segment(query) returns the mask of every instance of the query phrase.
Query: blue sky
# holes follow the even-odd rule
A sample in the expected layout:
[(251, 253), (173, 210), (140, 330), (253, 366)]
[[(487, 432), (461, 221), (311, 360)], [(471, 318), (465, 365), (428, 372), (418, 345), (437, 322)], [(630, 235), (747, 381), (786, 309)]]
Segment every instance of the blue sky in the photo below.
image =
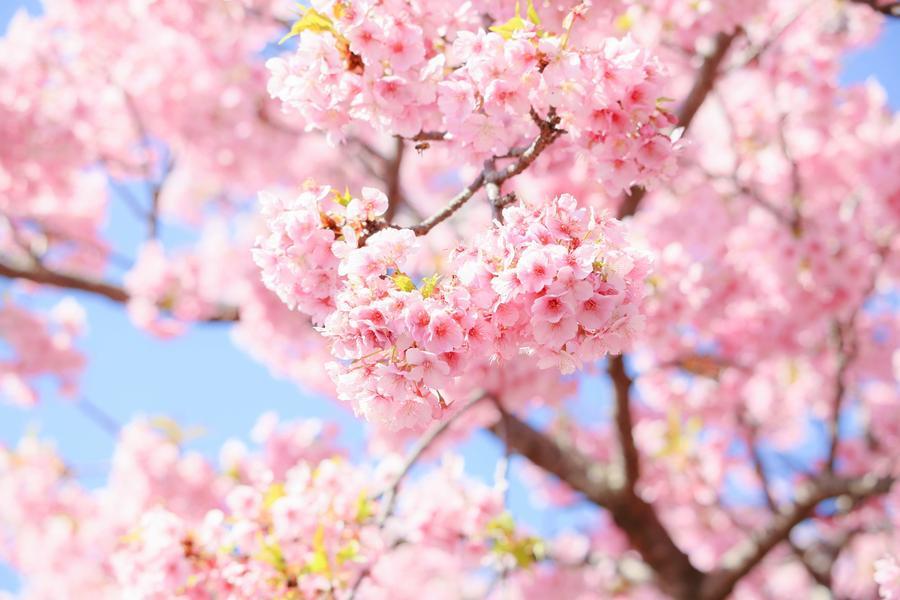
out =
[[(271, 409), (286, 417), (316, 417), (339, 421), (348, 446), (360, 448), (363, 427), (344, 410), (333, 403), (301, 393), (294, 384), (272, 378), (266, 368), (254, 362), (233, 345), (226, 326), (199, 326), (178, 340), (162, 342), (132, 328), (121, 306), (88, 296), (76, 295), (89, 314), (89, 330), (81, 345), (90, 360), (82, 381), (81, 394), (122, 423), (139, 414), (166, 414), (186, 425), (202, 425), (206, 433), (191, 445), (213, 456), (224, 439), (235, 436), (245, 437), (258, 415)], [(55, 394), (51, 387), (38, 408), (26, 411), (0, 404), (0, 443), (12, 444), (26, 431), (36, 429), (43, 436), (53, 438), (70, 464), (81, 470), (89, 483), (101, 483), (114, 440), (73, 405)], [(895, 63), (900, 54), (900, 21), (894, 21), (876, 46), (858, 53), (846, 60), (845, 82), (862, 81), (874, 75), (887, 88), (893, 107), (900, 107), (900, 72)], [(525, 492), (518, 485), (509, 496), (514, 511), (543, 531), (578, 522), (580, 514), (550, 516), (529, 506)], [(481, 434), (463, 449), (471, 471), (490, 478), (501, 449), (487, 434)], [(108, 227), (111, 238), (120, 242), (119, 249), (134, 255), (133, 243), (142, 237), (142, 232), (121, 203), (116, 203)], [(0, 31), (4, 31), (10, 16), (22, 6), (36, 13), (39, 3), (32, 1), (0, 0)], [(16, 578), (0, 566), (0, 589), (16, 588)], [(597, 381), (590, 381), (585, 393), (594, 399), (603, 394)]]

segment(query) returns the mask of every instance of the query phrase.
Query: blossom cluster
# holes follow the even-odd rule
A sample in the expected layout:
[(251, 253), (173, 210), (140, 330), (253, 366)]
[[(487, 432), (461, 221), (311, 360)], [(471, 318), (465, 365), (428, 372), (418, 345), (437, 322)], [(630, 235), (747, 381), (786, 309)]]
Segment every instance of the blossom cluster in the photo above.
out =
[(575, 199), (565, 194), (544, 205), (516, 204), (503, 210), (504, 221), (450, 255), (450, 274), (421, 278), (418, 286), (409, 273), (419, 247), (413, 230), (382, 227), (359, 243), (361, 232), (367, 232), (387, 208), (387, 199), (375, 189), (364, 190), (362, 199), (336, 194), (327, 187), (304, 191), (296, 200), (263, 197), (270, 235), (260, 238), (254, 255), (266, 284), (290, 305), (307, 312), (319, 323), (336, 361), (329, 366), (339, 396), (367, 418), (397, 429), (413, 427), (440, 417), (448, 402), (441, 392), (459, 377), (486, 361), (496, 363), (524, 354), (533, 356), (541, 368), (557, 366), (565, 373), (606, 354), (622, 352), (642, 323), (638, 308), (649, 263), (642, 254), (629, 245), (619, 222), (577, 206)]
[(321, 597), (333, 588), (350, 586), (371, 557), (381, 552), (383, 545), (372, 520), (373, 509), (362, 486), (369, 477), (345, 461), (326, 460), (316, 465), (301, 463), (289, 471), (284, 481), (273, 481), (261, 489), (251, 485), (237, 485), (225, 497), (226, 510), (214, 509), (207, 513), (196, 530), (191, 528), (190, 522), (164, 509), (152, 510), (144, 514), (132, 542), (113, 557), (112, 564), (123, 590), (139, 597), (163, 597), (172, 590), (190, 590), (212, 595), (229, 593), (238, 598), (255, 598), (286, 594), (293, 588), (303, 597)]
[(338, 1), (314, 2), (294, 27), (300, 43), (294, 55), (269, 59), (269, 91), (288, 111), (298, 113), (308, 129), (322, 130), (337, 140), (359, 129), (411, 138), (434, 132), (476, 165), (489, 156), (504, 156), (536, 136), (535, 116), (557, 115), (579, 153), (586, 154), (609, 191), (615, 193), (639, 179), (645, 181), (671, 168), (672, 142), (661, 132), (675, 120), (664, 108), (662, 66), (630, 39), (609, 38), (582, 48), (569, 39), (576, 13), (571, 13), (564, 28), (554, 34), (543, 31), (537, 10), (529, 3), (527, 20), (517, 14), (508, 21), (483, 30), (482, 16), (473, 3), (458, 7), (435, 1), (371, 3), (366, 0)]
[(900, 566), (894, 556), (889, 555), (881, 558), (874, 563), (875, 573), (874, 578), (878, 588), (879, 598), (886, 600), (891, 600), (900, 597)]
[(73, 299), (67, 298), (58, 303), (47, 316), (30, 311), (11, 300), (5, 300), (0, 308), (0, 336), (11, 354), (0, 360), (0, 395), (10, 402), (23, 406), (34, 405), (38, 400), (37, 381), (46, 376), (58, 379), (62, 393), (71, 396), (75, 392), (79, 376), (84, 367), (85, 358), (75, 346), (75, 340), (84, 330), (84, 311)]
[(13, 448), (0, 447), (0, 533), (4, 540), (2, 556), (29, 577), (28, 597), (80, 597), (90, 592), (102, 597), (159, 598), (344, 598), (357, 586), (360, 598), (390, 598), (396, 575), (409, 566), (409, 552), (430, 564), (427, 571), (457, 580), (497, 559), (523, 562), (538, 542), (520, 532), (503, 510), (502, 489), (466, 478), (461, 461), (450, 456), (424, 480), (407, 482), (390, 515), (382, 516), (385, 489), (396, 480), (399, 462), (392, 456), (376, 468), (349, 463), (333, 443), (333, 434), (316, 421), (280, 423), (274, 415), (263, 415), (252, 435), (262, 448), (253, 451), (234, 439), (223, 445), (219, 470), (201, 455), (180, 449), (185, 432), (170, 420), (136, 421), (122, 428), (107, 484), (95, 490), (84, 488), (51, 446), (30, 435)]

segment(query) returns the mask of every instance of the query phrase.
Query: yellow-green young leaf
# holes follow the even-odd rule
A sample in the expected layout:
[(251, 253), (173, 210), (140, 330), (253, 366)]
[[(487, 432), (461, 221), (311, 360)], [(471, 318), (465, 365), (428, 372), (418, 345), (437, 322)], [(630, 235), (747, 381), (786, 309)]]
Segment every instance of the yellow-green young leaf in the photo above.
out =
[(676, 410), (671, 410), (668, 415), (667, 431), (665, 433), (665, 447), (658, 453), (662, 456), (682, 456), (687, 454), (691, 450), (696, 436), (702, 429), (702, 419), (697, 416), (693, 416), (683, 423), (680, 413)]
[(420, 289), (421, 294), (425, 298), (430, 298), (433, 294), (436, 288), (437, 283), (439, 278), (439, 274), (435, 274), (430, 277), (423, 279), (423, 284)]
[(354, 560), (359, 556), (360, 546), (358, 540), (350, 540), (346, 545), (339, 549), (336, 555), (336, 561), (339, 566), (346, 562)]
[(286, 572), (287, 566), (283, 553), (278, 543), (273, 541), (274, 542), (264, 542), (256, 558), (261, 561), (269, 564), (279, 572)]
[(141, 540), (141, 535), (142, 533), (140, 529), (134, 529), (125, 534), (119, 537), (119, 541), (124, 544), (128, 544), (135, 543)]
[(342, 194), (335, 190), (333, 192), (336, 202), (345, 207), (351, 202), (352, 198), (349, 191), (349, 188), (345, 188), (345, 190)]
[(316, 550), (307, 565), (307, 569), (309, 573), (316, 574), (326, 574), (330, 572), (327, 554), (325, 552)]
[(516, 31), (525, 29), (526, 23), (520, 16), (516, 15), (501, 25), (490, 26), (490, 31), (497, 33), (507, 40), (511, 39)]
[(170, 417), (163, 415), (159, 415), (150, 420), (151, 426), (166, 437), (169, 441), (177, 445), (180, 445), (188, 441), (201, 437), (205, 432), (202, 427), (194, 426), (184, 428), (176, 421)]
[(324, 526), (320, 525), (317, 529), (313, 539), (313, 557), (307, 564), (307, 569), (310, 573), (317, 574), (329, 574), (331, 570), (324, 542), (324, 537), (325, 533)]
[(515, 561), (517, 566), (521, 568), (528, 568), (543, 557), (544, 549), (542, 541), (537, 538), (531, 537), (513, 542), (511, 554)]
[(543, 541), (538, 538), (529, 536), (521, 539), (511, 538), (496, 541), (492, 548), (492, 552), (497, 555), (511, 557), (518, 568), (527, 568), (544, 558), (546, 553)]
[(224, 544), (218, 548), (218, 554), (229, 555), (233, 554), (237, 550), (237, 546), (233, 543)]
[(515, 529), (515, 525), (511, 514), (507, 512), (504, 512), (487, 523), (487, 534), (494, 537), (509, 537), (513, 535)]
[(263, 498), (263, 505), (265, 509), (270, 509), (276, 501), (286, 495), (285, 489), (283, 483), (277, 482), (271, 484), (266, 491)]
[(170, 441), (176, 444), (181, 444), (184, 438), (184, 434), (180, 425), (175, 420), (167, 416), (162, 415), (151, 418), (150, 422), (151, 426), (166, 437)]
[[(522, 30), (527, 28), (527, 22), (521, 18), (519, 1), (517, 0), (515, 6), (515, 16), (510, 19), (506, 22), (500, 25), (491, 26), (489, 30), (499, 34), (505, 39), (511, 39), (515, 32)], [(530, 22), (535, 25), (540, 25), (540, 20), (534, 7), (532, 0), (528, 0), (527, 16)]]
[(634, 20), (632, 16), (629, 12), (625, 12), (618, 16), (614, 21), (614, 26), (621, 31), (626, 32), (632, 28), (634, 24)]
[(533, 3), (533, 0), (528, 0), (527, 10), (527, 14), (528, 20), (536, 26), (540, 26), (541, 22)]
[(158, 303), (158, 307), (166, 311), (170, 311), (174, 309), (177, 299), (173, 293), (167, 293)]
[(301, 17), (293, 25), (289, 33), (280, 40), (279, 44), (283, 43), (287, 40), (307, 30), (319, 33), (327, 32), (336, 33), (334, 27), (333, 23), (329, 17), (321, 13), (310, 7), (305, 9)]
[(401, 272), (396, 272), (390, 277), (399, 291), (410, 292), (416, 289), (412, 279), (407, 275)]
[(365, 491), (361, 491), (357, 500), (356, 521), (361, 524), (365, 522), (374, 515), (374, 503), (370, 500)]
[(238, 483), (241, 479), (240, 469), (235, 465), (230, 467), (225, 473), (225, 475), (234, 481)]

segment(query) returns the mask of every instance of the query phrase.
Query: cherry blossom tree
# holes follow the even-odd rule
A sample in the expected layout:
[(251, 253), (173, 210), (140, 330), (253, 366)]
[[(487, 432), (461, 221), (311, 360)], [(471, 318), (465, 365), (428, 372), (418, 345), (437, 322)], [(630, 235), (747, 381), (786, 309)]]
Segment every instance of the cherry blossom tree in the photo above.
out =
[[(230, 327), (236, 344), (278, 376), (333, 399), (367, 424), (367, 455), (352, 460), (329, 423), (262, 415), (245, 442), (228, 441), (216, 461), (184, 448), (188, 432), (170, 420), (138, 419), (122, 427), (99, 419), (118, 440), (105, 484), (88, 487), (48, 441), (31, 436), (0, 450), (0, 558), (21, 574), (27, 598), (677, 598), (900, 597), (900, 472), (895, 461), (900, 445), (900, 312), (900, 122), (876, 83), (843, 88), (837, 81), (844, 53), (873, 40), (900, 3), (880, 0), (528, 0), (316, 0), (298, 7), (278, 0), (45, 0), (41, 16), (16, 15), (0, 46), (0, 276), (8, 280), (0, 317), (6, 352), (0, 366), (3, 399), (26, 407), (38, 403), (47, 380), (77, 399), (80, 374), (91, 365), (78, 346), (86, 317), (76, 298), (91, 294), (123, 306), (135, 326), (163, 339), (187, 334), (191, 327)], [(520, 476), (543, 511), (590, 505), (590, 525), (549, 538), (508, 509), (506, 495), (512, 476)], [(492, 481), (480, 481), (465, 470), (458, 447), (478, 430), (488, 430), (508, 452)], [(126, 205), (147, 233), (128, 248), (115, 248), (102, 229), (113, 203)], [(606, 419), (584, 419), (575, 405), (599, 401), (587, 380), (599, 378), (613, 402)], [(192, 230), (191, 243), (167, 247), (159, 233), (168, 226)], [(59, 292), (53, 308), (36, 298)]]

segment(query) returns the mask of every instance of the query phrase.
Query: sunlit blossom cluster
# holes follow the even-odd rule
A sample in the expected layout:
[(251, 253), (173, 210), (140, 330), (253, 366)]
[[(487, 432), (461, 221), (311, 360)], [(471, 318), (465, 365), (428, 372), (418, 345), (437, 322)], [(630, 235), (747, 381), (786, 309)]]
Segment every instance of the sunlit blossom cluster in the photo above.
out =
[(384, 228), (368, 236), (360, 247), (358, 240), (386, 209), (387, 197), (374, 189), (363, 190), (363, 199), (344, 197), (327, 188), (306, 191), (294, 200), (264, 199), (270, 231), (254, 252), (265, 282), (283, 299), (322, 324), (321, 330), (338, 362), (330, 366), (340, 396), (367, 418), (401, 430), (441, 416), (448, 403), (440, 391), (481, 361), (499, 363), (524, 353), (535, 357), (539, 367), (557, 367), (565, 373), (611, 352), (622, 352), (640, 327), (639, 307), (649, 262), (628, 244), (619, 222), (578, 207), (574, 198), (564, 195), (545, 205), (514, 205), (503, 210), (504, 221), (452, 254), (450, 274), (436, 273), (415, 283), (408, 268), (419, 247), (415, 233), (408, 229)]
[(553, 110), (573, 145), (589, 155), (591, 163), (612, 194), (639, 180), (649, 180), (671, 170), (672, 143), (663, 132), (674, 122), (662, 93), (663, 76), (660, 64), (630, 39), (608, 38), (597, 46), (580, 47), (568, 40), (580, 9), (575, 8), (562, 31), (542, 32), (538, 12), (530, 3), (527, 19), (517, 16), (486, 31), (474, 3), (455, 7), (439, 2), (386, 3), (354, 2), (317, 2), (298, 23), (299, 47), (291, 56), (270, 59), (269, 92), (289, 110), (298, 113), (306, 128), (322, 130), (338, 141), (355, 128), (413, 138), (433, 131), (476, 164), (487, 157), (507, 155), (536, 136), (535, 113), (545, 117)]

